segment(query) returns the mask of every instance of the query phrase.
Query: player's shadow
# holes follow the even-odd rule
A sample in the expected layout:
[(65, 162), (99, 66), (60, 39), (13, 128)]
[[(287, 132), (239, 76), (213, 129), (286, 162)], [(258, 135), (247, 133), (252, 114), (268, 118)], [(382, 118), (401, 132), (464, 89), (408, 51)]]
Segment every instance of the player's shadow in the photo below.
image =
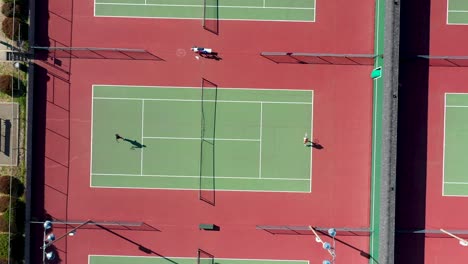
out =
[(314, 148), (320, 150), (324, 148), (323, 145), (320, 144), (315, 142), (311, 142), (306, 145), (308, 147)]
[(200, 54), (201, 57), (208, 59), (212, 59), (218, 61), (222, 60), (222, 59), (218, 54), (217, 52), (213, 52), (209, 54)]
[(137, 148), (139, 149), (146, 148), (146, 145), (141, 144), (141, 143), (136, 140), (133, 140), (125, 138), (124, 140), (123, 138), (124, 141), (129, 142), (132, 146), (131, 148), (132, 150)]

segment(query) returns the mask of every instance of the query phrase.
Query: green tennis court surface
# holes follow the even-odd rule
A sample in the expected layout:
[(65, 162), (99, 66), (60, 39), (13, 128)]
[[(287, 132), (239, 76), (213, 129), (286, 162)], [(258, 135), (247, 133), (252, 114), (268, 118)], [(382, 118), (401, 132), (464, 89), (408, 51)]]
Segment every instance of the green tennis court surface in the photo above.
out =
[(468, 1), (464, 0), (447, 0), (448, 2), (448, 8), (447, 23), (450, 24), (468, 24)]
[(444, 162), (443, 195), (452, 196), (464, 196), (468, 195), (468, 169), (467, 165), (468, 155), (468, 94), (445, 94), (445, 115)]
[[(103, 256), (89, 255), (89, 264), (191, 264), (198, 263), (196, 258), (184, 258), (168, 257), (164, 258), (156, 257), (125, 256)], [(215, 258), (213, 263), (220, 264), (309, 264), (309, 261), (295, 260), (279, 260), (245, 259), (233, 259)]]
[(206, 6), (203, 0), (95, 0), (95, 16), (122, 17), (170, 18), (181, 19), (203, 19), (205, 12), (211, 13), (206, 15), (209, 17), (224, 20), (260, 20), (283, 21), (304, 21), (311, 22), (315, 21), (315, 0), (206, 0)]
[[(196, 190), (206, 188), (200, 186), (204, 180), (209, 181), (214, 178), (213, 188), (217, 190), (266, 191), (281, 192), (311, 192), (311, 148), (304, 146), (302, 140), (306, 132), (311, 139), (312, 123), (313, 91), (209, 88), (102, 86), (93, 86), (93, 94), (91, 187), (182, 189)], [(115, 133), (117, 133), (129, 140), (116, 142)], [(202, 91), (207, 97), (202, 101)]]

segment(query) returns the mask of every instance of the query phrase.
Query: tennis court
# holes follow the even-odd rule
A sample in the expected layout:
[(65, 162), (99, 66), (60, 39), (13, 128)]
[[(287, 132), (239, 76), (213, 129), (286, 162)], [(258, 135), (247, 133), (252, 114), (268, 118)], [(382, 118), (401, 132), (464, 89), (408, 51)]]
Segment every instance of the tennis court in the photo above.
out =
[(445, 96), (445, 124), (444, 147), (444, 166), (443, 189), (443, 195), (450, 196), (468, 196), (468, 169), (467, 165), (468, 155), (467, 148), (468, 150), (468, 94), (456, 93), (447, 93)]
[[(312, 148), (304, 146), (303, 139), (305, 132), (312, 138), (312, 114), (313, 90), (283, 90), (182, 87), (146, 87), (94, 85), (93, 90), (91, 187), (123, 188), (145, 188), (190, 190), (209, 189), (237, 191), (304, 192), (311, 192), (311, 156)], [(116, 142), (115, 137), (116, 132), (127, 139)]]
[(252, 20), (275, 21), (295, 21), (314, 22), (315, 18), (316, 0), (207, 0), (203, 1), (197, 0), (95, 0), (95, 16), (118, 17), (153, 18), (192, 19), (203, 19), (204, 15), (213, 19), (226, 20)]
[(446, 0), (448, 1), (447, 6), (448, 6), (447, 11), (447, 24), (468, 24), (468, 1), (464, 0)]
[(203, 260), (199, 262), (197, 258), (164, 257), (166, 258), (156, 257), (126, 256), (114, 256), (94, 255), (90, 255), (88, 263), (91, 264), (176, 264), (174, 263), (181, 264), (208, 263), (225, 264), (309, 264), (309, 261), (303, 260), (276, 260), (254, 259), (237, 259), (219, 258)]

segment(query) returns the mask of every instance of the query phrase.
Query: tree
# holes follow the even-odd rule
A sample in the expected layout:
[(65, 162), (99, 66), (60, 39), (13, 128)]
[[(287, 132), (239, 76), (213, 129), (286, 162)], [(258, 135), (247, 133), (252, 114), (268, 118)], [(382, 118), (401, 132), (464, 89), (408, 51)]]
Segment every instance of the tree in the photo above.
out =
[(1, 10), (3, 14), (7, 17), (14, 17), (12, 16), (18, 17), (22, 17), (23, 15), (22, 9), (23, 11), (22, 5), (21, 5), (18, 3), (14, 4), (13, 2), (7, 2), (2, 5), (2, 9)]
[(10, 75), (0, 75), (0, 92), (4, 93), (5, 94), (11, 95), (12, 91), (12, 81), (13, 77)]
[(6, 37), (13, 40), (24, 39), (22, 40), (27, 39), (27, 32), (28, 30), (27, 25), (17, 18), (5, 17), (2, 23), (2, 30)]

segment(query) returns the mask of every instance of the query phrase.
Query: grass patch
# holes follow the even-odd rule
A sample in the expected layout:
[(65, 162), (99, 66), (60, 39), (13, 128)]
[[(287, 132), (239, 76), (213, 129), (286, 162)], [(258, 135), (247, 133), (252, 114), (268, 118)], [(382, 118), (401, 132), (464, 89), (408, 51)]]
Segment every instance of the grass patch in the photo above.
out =
[(7, 234), (0, 234), (0, 258), (4, 259), (8, 259), (9, 240), (9, 235)]
[(10, 201), (10, 196), (6, 195), (2, 195), (1, 197), (0, 195), (0, 213), (2, 213), (6, 211), (9, 207)]

